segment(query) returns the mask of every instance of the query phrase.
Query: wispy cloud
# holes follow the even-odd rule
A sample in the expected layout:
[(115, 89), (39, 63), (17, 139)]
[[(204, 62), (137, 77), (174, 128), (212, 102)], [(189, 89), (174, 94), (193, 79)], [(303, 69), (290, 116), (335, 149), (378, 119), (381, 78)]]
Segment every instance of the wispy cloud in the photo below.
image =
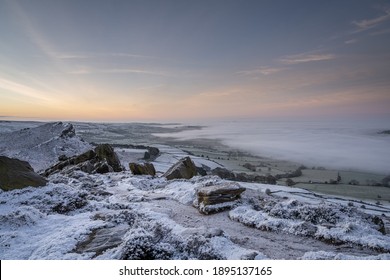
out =
[(360, 20), (361, 21), (353, 21), (352, 24), (354, 24), (357, 28), (356, 32), (364, 31), (375, 27), (389, 20), (390, 20), (390, 9), (386, 9), (385, 11), (384, 9), (385, 14), (377, 17), (376, 18)]
[(166, 74), (165, 73), (152, 71), (137, 69), (123, 69), (120, 68), (116, 69), (107, 69), (99, 70), (100, 73), (123, 74), (129, 74), (127, 73), (138, 74), (155, 75), (162, 76), (166, 76)]
[(57, 59), (86, 59), (91, 57), (87, 55), (73, 54), (62, 54), (56, 53), (55, 56)]
[(237, 74), (245, 76), (252, 76), (265, 75), (269, 75), (277, 73), (287, 69), (289, 68), (283, 67), (259, 67), (261, 68), (250, 70), (248, 70), (238, 71)]
[(358, 40), (356, 39), (352, 39), (344, 41), (345, 44), (353, 44), (358, 42)]
[(41, 100), (45, 100), (46, 101), (50, 99), (47, 95), (44, 95), (41, 91), (26, 85), (6, 79), (0, 78), (0, 88), (19, 94), (28, 97)]
[(291, 55), (280, 58), (279, 60), (281, 63), (289, 65), (294, 64), (323, 61), (328, 60), (332, 60), (336, 58), (336, 55), (332, 54), (314, 54), (302, 53), (304, 54)]
[(126, 53), (120, 53), (116, 52), (106, 53), (95, 53), (91, 52), (93, 53), (57, 53), (53, 55), (58, 59), (65, 59), (63, 60), (70, 59), (88, 59), (93, 58), (91, 59), (100, 58), (112, 58), (116, 57), (121, 58), (129, 58), (150, 59), (156, 59), (156, 57), (149, 56), (145, 55)]
[(11, 7), (11, 11), (18, 20), (19, 24), (20, 24), (26, 33), (26, 34), (30, 39), (41, 51), (50, 56), (52, 52), (52, 48), (45, 38), (44, 37), (35, 27), (30, 19), (30, 18), (25, 11), (19, 4), (17, 1), (7, 1), (7, 4)]
[(80, 68), (69, 72), (71, 74), (81, 75), (92, 74), (103, 74), (101, 73), (110, 74), (142, 74), (147, 75), (166, 76), (170, 76), (166, 73), (162, 72), (152, 71), (140, 69), (119, 68), (104, 69)]

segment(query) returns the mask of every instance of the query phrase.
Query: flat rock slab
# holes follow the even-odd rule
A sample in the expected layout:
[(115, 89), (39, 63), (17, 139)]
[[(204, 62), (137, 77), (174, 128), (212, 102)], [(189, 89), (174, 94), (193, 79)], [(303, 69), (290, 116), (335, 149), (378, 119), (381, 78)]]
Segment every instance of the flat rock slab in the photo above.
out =
[(86, 240), (83, 241), (78, 244), (75, 250), (78, 253), (95, 253), (94, 257), (101, 255), (105, 251), (109, 249), (114, 248), (120, 245), (123, 241), (123, 237), (129, 228), (129, 226), (125, 225), (120, 225), (115, 227), (109, 228), (102, 228), (93, 230)]
[(203, 187), (197, 189), (198, 203), (202, 202), (206, 205), (210, 205), (215, 204), (231, 201), (238, 199), (242, 192), (244, 192), (246, 189), (237, 183), (232, 183), (228, 182), (223, 184)]
[(237, 183), (229, 182), (223, 184), (201, 187), (196, 190), (197, 199), (194, 202), (194, 206), (203, 214), (209, 214), (218, 212), (223, 211), (229, 209), (235, 205), (240, 196), (246, 189)]

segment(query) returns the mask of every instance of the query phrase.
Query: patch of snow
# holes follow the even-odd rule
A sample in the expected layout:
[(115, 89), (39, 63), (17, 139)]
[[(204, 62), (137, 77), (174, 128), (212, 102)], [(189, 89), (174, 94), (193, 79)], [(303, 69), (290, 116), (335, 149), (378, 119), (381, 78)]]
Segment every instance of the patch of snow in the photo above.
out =
[(209, 160), (200, 157), (191, 155), (177, 148), (161, 145), (154, 145), (159, 148), (161, 154), (152, 162), (154, 165), (157, 172), (165, 173), (172, 165), (176, 163), (181, 159), (188, 156), (193, 160), (196, 166), (200, 167), (205, 166), (211, 169), (223, 166), (213, 161)]
[(248, 260), (252, 259), (252, 260), (256, 258), (267, 259), (267, 257), (263, 254), (253, 250), (249, 250), (238, 246), (235, 244), (230, 240), (225, 237), (219, 236), (217, 236), (211, 239), (211, 245), (214, 250), (222, 253), (223, 259), (232, 260), (243, 260), (248, 259)]
[(121, 163), (125, 168), (127, 170), (129, 170), (129, 163), (133, 162), (137, 162), (143, 159), (144, 155), (144, 153), (148, 150), (144, 149), (138, 149), (120, 148), (115, 148), (115, 152), (116, 152)]
[(205, 159), (201, 157), (193, 156), (191, 156), (191, 158), (194, 162), (196, 166), (200, 167), (205, 166), (211, 169), (214, 169), (218, 167), (222, 167), (224, 166), (220, 164), (210, 160)]
[(76, 259), (91, 258), (87, 255), (80, 255), (72, 254), (72, 251), (75, 247), (77, 243), (93, 229), (102, 225), (102, 221), (92, 221), (90, 218), (90, 213), (83, 213), (75, 216), (71, 216), (56, 214), (45, 214), (31, 207), (19, 207), (18, 210), (1, 215), (1, 220), (8, 219), (8, 223), (2, 223), (2, 228), (0, 232), (0, 259)]
[(168, 197), (186, 205), (192, 205), (195, 195), (195, 188), (198, 186), (190, 181), (183, 180), (181, 181), (177, 180), (170, 183), (164, 188), (158, 191), (159, 193), (164, 194)]

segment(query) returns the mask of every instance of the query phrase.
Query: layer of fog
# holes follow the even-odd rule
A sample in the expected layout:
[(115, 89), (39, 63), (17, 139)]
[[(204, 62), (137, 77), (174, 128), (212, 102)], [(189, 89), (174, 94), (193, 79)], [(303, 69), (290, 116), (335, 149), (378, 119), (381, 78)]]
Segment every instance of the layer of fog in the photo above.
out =
[(257, 155), (299, 162), (310, 167), (317, 166), (347, 170), (355, 170), (386, 174), (390, 173), (390, 135), (377, 133), (383, 130), (390, 129), (386, 122), (360, 122), (356, 121), (326, 122), (264, 122), (256, 120), (220, 122), (209, 123), (201, 130), (186, 131), (172, 134), (158, 134), (158, 136), (169, 136), (184, 140), (196, 138), (219, 139), (225, 144), (235, 148), (250, 152)]

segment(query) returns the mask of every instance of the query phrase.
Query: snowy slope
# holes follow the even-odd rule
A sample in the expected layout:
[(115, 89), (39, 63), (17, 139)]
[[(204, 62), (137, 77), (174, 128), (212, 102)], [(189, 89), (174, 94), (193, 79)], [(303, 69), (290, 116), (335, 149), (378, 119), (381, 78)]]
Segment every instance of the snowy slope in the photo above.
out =
[(16, 131), (0, 134), (0, 155), (4, 155), (9, 157), (21, 159), (29, 162), (35, 171), (45, 169), (58, 161), (58, 156), (62, 155), (71, 156), (81, 153), (91, 148), (89, 144), (83, 141), (80, 137), (76, 136), (75, 131), (72, 125), (68, 123), (56, 122), (58, 123), (49, 123), (30, 128), (26, 128)]
[[(224, 181), (215, 176), (195, 177), (190, 180), (178, 180), (168, 181), (164, 178), (145, 176), (133, 176), (130, 172), (110, 173), (104, 175), (90, 174), (76, 171), (70, 176), (56, 174), (50, 177), (50, 184), (42, 188), (30, 188), (0, 193), (0, 259), (146, 259), (150, 258), (169, 259), (209, 259), (320, 258), (373, 258), (388, 259), (390, 250), (390, 235), (384, 235), (378, 231), (375, 224), (369, 222), (369, 216), (355, 208), (346, 209), (343, 205), (335, 203), (327, 204), (316, 198), (306, 199), (307, 203), (297, 202), (293, 199), (267, 195), (254, 189), (272, 188), (273, 186), (253, 184), (236, 208), (226, 212), (207, 216), (201, 214), (190, 204), (195, 198), (195, 188)], [(310, 222), (302, 216), (294, 218), (294, 211), (305, 213), (305, 208), (310, 207), (312, 213), (324, 210), (324, 205), (333, 210), (325, 209), (324, 217), (332, 217), (337, 220), (315, 221)], [(317, 233), (332, 235), (337, 242), (322, 242)], [(268, 204), (262, 209), (255, 206), (261, 202)], [(274, 214), (266, 208), (274, 209)], [(316, 232), (309, 230), (318, 227)], [(289, 197), (287, 191), (283, 197)], [(312, 220), (317, 219), (313, 213)], [(328, 232), (323, 231), (328, 227)], [(333, 227), (327, 226), (333, 223)]]

